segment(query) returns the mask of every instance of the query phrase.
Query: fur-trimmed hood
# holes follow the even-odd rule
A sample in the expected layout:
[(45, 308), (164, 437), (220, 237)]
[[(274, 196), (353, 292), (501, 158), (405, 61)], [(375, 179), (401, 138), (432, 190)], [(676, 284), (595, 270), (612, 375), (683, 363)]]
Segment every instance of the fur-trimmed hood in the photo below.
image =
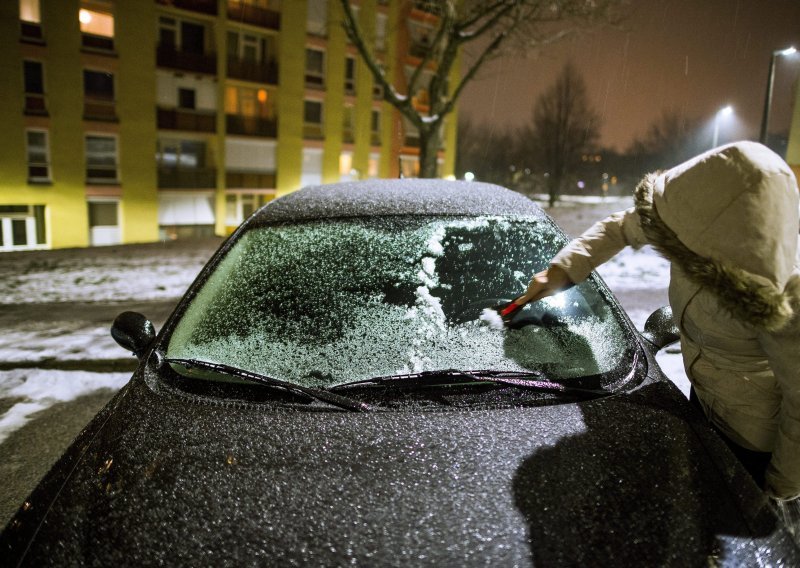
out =
[(772, 331), (782, 328), (800, 309), (800, 276), (795, 268), (797, 263), (800, 196), (794, 174), (780, 157), (764, 146), (753, 142), (737, 142), (709, 151), (667, 171), (647, 175), (636, 188), (635, 203), (645, 235), (654, 248), (679, 267), (689, 280), (714, 292), (720, 302), (734, 317), (757, 327)]

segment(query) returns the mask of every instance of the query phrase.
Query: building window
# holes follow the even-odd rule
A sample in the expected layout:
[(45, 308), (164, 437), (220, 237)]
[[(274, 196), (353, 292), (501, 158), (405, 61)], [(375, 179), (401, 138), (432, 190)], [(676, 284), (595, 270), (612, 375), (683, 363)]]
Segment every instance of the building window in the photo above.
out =
[(307, 5), (307, 33), (318, 36), (323, 36), (327, 35), (328, 19), (328, 0), (308, 0)]
[(84, 117), (88, 119), (97, 120), (116, 120), (114, 89), (114, 77), (112, 73), (106, 71), (84, 70), (83, 74), (84, 90)]
[(42, 37), (40, 11), (40, 7), (39, 0), (20, 0), (19, 4), (20, 14), (21, 33), (22, 39), (31, 42), (42, 43)]
[(381, 114), (380, 110), (372, 109), (371, 114), (371, 145), (380, 145), (381, 141)]
[(159, 43), (159, 47), (172, 49), (200, 55), (205, 53), (205, 29), (202, 24), (194, 23), (163, 16), (159, 18), (159, 30), (158, 35)]
[(230, 193), (226, 195), (226, 226), (233, 228), (240, 224), (262, 206), (275, 196), (271, 194), (255, 193)]
[(349, 94), (355, 94), (355, 88), (356, 62), (355, 57), (347, 56), (345, 60), (345, 91)]
[(113, 42), (114, 34), (114, 16), (110, 12), (100, 11), (95, 9), (81, 8), (78, 15), (80, 24), (80, 28), (82, 35), (82, 44), (84, 48), (100, 50), (113, 50), (114, 46)]
[(116, 200), (92, 201), (88, 202), (89, 229), (91, 246), (113, 245), (121, 243), (121, 236), (119, 222), (119, 202)]
[(316, 139), (323, 137), (323, 104), (321, 101), (307, 100), (304, 103), (304, 137)]
[(185, 88), (178, 88), (178, 107), (183, 109), (194, 110), (196, 109), (196, 93), (195, 89)]
[(29, 183), (46, 183), (51, 181), (49, 165), (49, 155), (48, 132), (44, 130), (26, 130), (27, 149), (28, 179)]
[(118, 162), (117, 155), (117, 142), (116, 137), (112, 136), (96, 135), (87, 135), (85, 140), (86, 148), (86, 181), (90, 184), (113, 184), (118, 182), (117, 166)]
[(25, 98), (25, 113), (42, 115), (47, 114), (46, 110), (44, 92), (43, 64), (38, 61), (25, 60), (23, 63)]
[(22, 250), (36, 248), (42, 248), (46, 243), (45, 207), (41, 205), (0, 205), (0, 250)]
[(379, 12), (376, 16), (375, 41), (375, 49), (378, 51), (385, 51), (386, 47), (387, 16)]
[(307, 86), (316, 87), (324, 87), (324, 79), (325, 75), (324, 70), (324, 65), (325, 53), (322, 51), (314, 49), (306, 49), (306, 65), (305, 80)]
[(20, 14), (20, 21), (37, 24), (41, 24), (40, 8), (40, 4), (39, 0), (20, 0), (19, 4)]

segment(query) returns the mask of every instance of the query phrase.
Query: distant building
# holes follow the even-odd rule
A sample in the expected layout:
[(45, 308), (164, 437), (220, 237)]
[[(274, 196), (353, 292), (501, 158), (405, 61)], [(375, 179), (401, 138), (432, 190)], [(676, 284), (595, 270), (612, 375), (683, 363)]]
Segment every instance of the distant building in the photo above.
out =
[[(333, 0), (9, 0), (0, 2), (0, 101), (0, 124), (0, 251), (144, 242), (192, 236), (225, 235), (264, 202), (305, 185), (377, 177), (414, 176), (419, 144), (415, 131), (388, 105), (341, 27), (341, 5)], [(353, 3), (360, 23), (400, 91), (417, 62), (433, 17), (409, 0), (362, 0)], [(454, 173), (455, 115), (446, 125), (445, 142), (440, 157), (442, 176)], [(426, 105), (426, 92), (414, 93), (415, 104)]]

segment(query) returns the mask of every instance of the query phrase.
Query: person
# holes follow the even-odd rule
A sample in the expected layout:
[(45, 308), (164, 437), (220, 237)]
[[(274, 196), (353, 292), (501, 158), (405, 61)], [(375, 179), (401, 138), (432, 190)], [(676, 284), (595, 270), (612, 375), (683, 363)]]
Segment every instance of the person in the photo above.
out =
[(646, 175), (635, 190), (633, 207), (598, 222), (554, 256), (548, 269), (534, 275), (525, 293), (514, 302), (521, 304), (542, 299), (587, 278), (591, 271), (627, 246), (638, 248), (648, 243), (670, 261), (669, 301), (680, 333), (683, 361), (691, 386), (691, 397), (760, 485), (773, 499), (786, 500), (800, 497), (800, 265), (798, 243), (800, 196), (795, 176), (786, 163), (767, 147), (753, 142), (736, 142), (707, 152), (669, 170)]

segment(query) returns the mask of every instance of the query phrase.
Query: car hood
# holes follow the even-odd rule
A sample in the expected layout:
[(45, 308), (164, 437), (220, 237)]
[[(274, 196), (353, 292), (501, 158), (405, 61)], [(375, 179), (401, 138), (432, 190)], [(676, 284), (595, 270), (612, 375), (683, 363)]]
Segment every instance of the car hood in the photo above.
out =
[(653, 382), (635, 393), (577, 404), (499, 409), (357, 413), (333, 411), (276, 411), (274, 407), (235, 407), (153, 392), (140, 377), (113, 401), (110, 409), (87, 432), (41, 484), (5, 531), (2, 544), (17, 558), (27, 549), (26, 564), (166, 565), (341, 565), (350, 563), (373, 565), (550, 565), (571, 564), (696, 565), (713, 559), (738, 566), (772, 553), (788, 559), (798, 554), (761, 493), (668, 385)]

